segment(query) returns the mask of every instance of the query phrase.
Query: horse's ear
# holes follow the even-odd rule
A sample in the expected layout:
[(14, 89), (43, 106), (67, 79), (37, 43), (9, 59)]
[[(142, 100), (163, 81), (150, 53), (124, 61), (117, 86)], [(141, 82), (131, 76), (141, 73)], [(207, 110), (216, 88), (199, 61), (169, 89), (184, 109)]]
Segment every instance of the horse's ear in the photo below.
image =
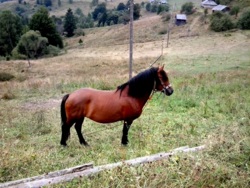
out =
[(160, 66), (159, 65), (159, 69), (160, 71), (164, 69), (164, 65)]

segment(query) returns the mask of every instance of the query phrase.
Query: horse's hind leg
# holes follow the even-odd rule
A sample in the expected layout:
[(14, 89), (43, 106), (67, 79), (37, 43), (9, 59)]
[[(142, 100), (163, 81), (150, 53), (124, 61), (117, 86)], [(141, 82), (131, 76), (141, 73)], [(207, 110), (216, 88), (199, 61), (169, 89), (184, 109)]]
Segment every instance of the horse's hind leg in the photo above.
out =
[(70, 129), (73, 124), (73, 123), (68, 124), (66, 123), (62, 123), (61, 129), (62, 127), (62, 133), (61, 140), (60, 144), (64, 146), (67, 146), (66, 142), (68, 139), (70, 135)]
[(76, 121), (75, 126), (76, 131), (78, 135), (80, 144), (82, 144), (86, 146), (88, 146), (88, 144), (83, 137), (81, 130), (82, 128), (82, 124), (84, 120), (84, 118), (81, 119)]
[(127, 145), (129, 141), (128, 140), (128, 132), (131, 125), (133, 121), (124, 121), (123, 130), (122, 138), (121, 142), (123, 145)]

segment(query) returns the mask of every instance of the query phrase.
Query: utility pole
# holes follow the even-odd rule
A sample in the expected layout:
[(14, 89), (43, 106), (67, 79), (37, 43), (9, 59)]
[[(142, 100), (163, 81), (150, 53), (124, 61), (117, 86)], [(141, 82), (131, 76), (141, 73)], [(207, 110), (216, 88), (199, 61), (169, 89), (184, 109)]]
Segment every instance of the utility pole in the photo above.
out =
[(169, 37), (171, 29), (172, 28), (174, 24), (173, 21), (174, 23), (173, 18), (173, 12), (175, 12), (176, 8), (176, 4), (173, 5), (173, 10), (170, 10), (170, 18), (168, 26), (167, 37), (167, 46), (165, 47), (168, 47), (169, 43), (169, 39), (170, 35)]
[(130, 0), (130, 9), (129, 7), (130, 11), (130, 43), (129, 58), (129, 79), (133, 78), (132, 77), (132, 73), (133, 57), (133, 13), (134, 5), (133, 0)]

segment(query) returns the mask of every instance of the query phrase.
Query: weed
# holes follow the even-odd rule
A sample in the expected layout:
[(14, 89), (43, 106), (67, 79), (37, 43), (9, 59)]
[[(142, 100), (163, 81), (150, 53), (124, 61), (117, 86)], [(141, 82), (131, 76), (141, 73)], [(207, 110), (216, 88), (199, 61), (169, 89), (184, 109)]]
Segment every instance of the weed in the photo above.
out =
[(9, 73), (4, 72), (0, 72), (0, 82), (9, 81), (13, 79), (14, 77), (15, 76)]

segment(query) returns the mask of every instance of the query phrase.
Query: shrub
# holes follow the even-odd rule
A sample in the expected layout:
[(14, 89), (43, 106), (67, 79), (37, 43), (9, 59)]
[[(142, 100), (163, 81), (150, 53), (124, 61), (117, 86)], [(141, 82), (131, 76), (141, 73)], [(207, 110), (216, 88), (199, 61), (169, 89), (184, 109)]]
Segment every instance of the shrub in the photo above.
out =
[(84, 31), (80, 28), (78, 28), (74, 31), (76, 37), (77, 36), (85, 36), (85, 35)]
[(46, 53), (47, 54), (52, 56), (56, 56), (60, 53), (60, 49), (58, 47), (51, 45), (49, 45), (46, 50), (47, 50)]
[(162, 18), (163, 22), (168, 21), (171, 19), (171, 14), (167, 13), (163, 13), (162, 16)]
[(233, 7), (232, 7), (230, 11), (230, 15), (235, 15), (235, 17), (236, 19), (240, 10), (240, 7), (239, 6), (235, 6)]
[(159, 5), (157, 10), (157, 14), (159, 14), (163, 12), (168, 12), (169, 11), (169, 7), (165, 5)]
[(151, 8), (151, 3), (147, 3), (146, 6), (146, 10), (150, 12)]
[(15, 77), (11, 74), (3, 72), (0, 72), (0, 80), (1, 82), (6, 81), (8, 81), (14, 78)]
[(214, 13), (211, 17), (210, 29), (217, 32), (226, 31), (234, 28), (234, 25), (230, 17), (229, 16), (229, 15), (219, 12), (215, 12), (217, 13)]
[(158, 33), (161, 35), (163, 35), (167, 33), (168, 32), (167, 28), (164, 27), (160, 28), (160, 29)]
[(7, 100), (11, 100), (15, 98), (16, 97), (12, 92), (8, 91), (9, 92), (4, 93), (1, 98), (2, 99)]
[(238, 21), (237, 26), (241, 29), (250, 29), (250, 9), (249, 9), (244, 12), (243, 13), (240, 17)]
[(192, 2), (188, 2), (184, 4), (183, 4), (181, 9), (181, 13), (185, 13), (185, 14), (189, 15), (193, 13), (193, 8), (194, 6)]
[(82, 39), (79, 39), (78, 43), (80, 44), (78, 45), (82, 45), (83, 43)]

